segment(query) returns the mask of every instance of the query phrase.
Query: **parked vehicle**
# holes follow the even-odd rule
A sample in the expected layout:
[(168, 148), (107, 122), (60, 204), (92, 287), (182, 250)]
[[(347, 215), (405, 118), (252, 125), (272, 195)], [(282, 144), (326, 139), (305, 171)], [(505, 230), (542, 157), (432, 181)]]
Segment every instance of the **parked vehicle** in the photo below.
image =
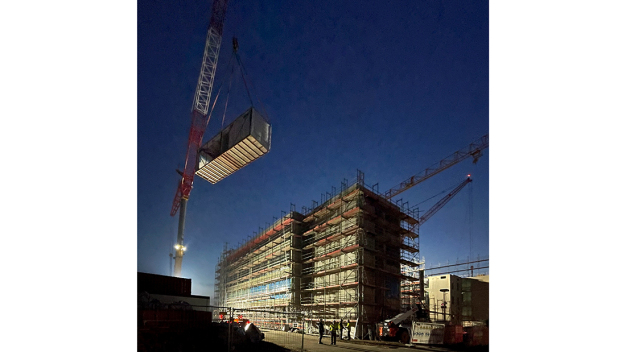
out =
[(382, 322), (377, 324), (377, 331), (379, 338), (386, 340), (397, 341), (407, 345), (411, 339), (412, 320), (421, 321), (428, 321), (428, 315), (425, 308), (420, 304), (410, 310), (399, 314), (389, 319), (387, 319)]

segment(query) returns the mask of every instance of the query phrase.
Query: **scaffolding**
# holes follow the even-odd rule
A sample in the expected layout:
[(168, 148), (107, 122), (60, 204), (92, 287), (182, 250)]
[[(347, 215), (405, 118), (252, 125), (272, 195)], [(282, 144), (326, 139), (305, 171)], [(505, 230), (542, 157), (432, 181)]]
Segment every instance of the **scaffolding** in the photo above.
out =
[(232, 252), (232, 251), (228, 249), (228, 245), (229, 244), (225, 243), (221, 254), (215, 269), (214, 297), (213, 299), (218, 305), (224, 306), (224, 299), (226, 296), (226, 285), (227, 271), (228, 267), (226, 259)]
[(313, 321), (324, 319), (356, 323), (356, 335), (362, 334), (363, 328), (402, 311), (401, 283), (416, 281), (415, 277), (402, 268), (416, 268), (420, 265), (415, 258), (419, 258), (418, 235), (412, 231), (418, 223), (407, 204), (399, 206), (386, 200), (375, 187), (365, 186), (363, 173), (358, 170), (356, 182), (350, 184), (344, 179), (339, 190), (334, 189), (322, 195), (320, 203), (313, 201), (311, 208), (303, 207), (302, 213), (295, 212), (293, 206), (291, 212), (236, 249), (225, 248), (216, 267), (215, 299), (218, 305), (248, 310), (249, 314), (255, 315), (263, 328), (284, 328), (298, 322), (289, 320), (290, 315), (285, 314), (278, 320), (268, 320), (269, 314), (259, 312), (265, 310), (292, 312), (305, 312), (304, 329), (311, 330)]
[[(425, 261), (420, 260), (419, 241), (419, 224), (406, 222), (402, 225), (407, 228), (409, 235), (404, 236), (401, 251), (401, 272), (404, 277), (401, 283), (401, 302), (402, 310), (406, 311), (418, 305), (425, 303), (424, 270)], [(410, 214), (413, 219), (418, 219), (419, 215), (417, 210), (409, 210), (408, 206), (403, 210)]]
[(348, 191), (342, 190), (341, 194), (327, 202), (310, 213), (304, 220), (310, 230), (304, 232), (302, 292), (302, 305), (314, 312), (316, 316), (324, 319), (339, 318), (350, 319), (350, 313), (356, 315), (354, 308), (357, 304), (358, 274), (357, 276), (359, 243), (357, 234), (359, 219), (359, 210), (358, 191), (354, 188)]
[(219, 305), (237, 308), (258, 308), (285, 307), (291, 305), (299, 305), (299, 286), (301, 247), (301, 236), (298, 229), (302, 216), (298, 213), (292, 212), (282, 217), (242, 246), (232, 250), (225, 250), (220, 258), (216, 271), (216, 291)]

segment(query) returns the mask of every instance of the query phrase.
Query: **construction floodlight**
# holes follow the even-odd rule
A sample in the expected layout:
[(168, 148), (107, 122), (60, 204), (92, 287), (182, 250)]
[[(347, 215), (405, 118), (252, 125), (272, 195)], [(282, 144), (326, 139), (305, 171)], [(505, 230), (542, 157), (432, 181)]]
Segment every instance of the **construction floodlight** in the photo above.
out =
[(196, 175), (214, 184), (267, 153), (270, 149), (271, 141), (271, 126), (252, 106), (206, 143), (199, 149), (196, 170)]

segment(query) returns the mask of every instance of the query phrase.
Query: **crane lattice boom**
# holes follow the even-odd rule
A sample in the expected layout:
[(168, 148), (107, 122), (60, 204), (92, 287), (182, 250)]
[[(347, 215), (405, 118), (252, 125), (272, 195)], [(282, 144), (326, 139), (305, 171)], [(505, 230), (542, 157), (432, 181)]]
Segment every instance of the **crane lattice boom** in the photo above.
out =
[(460, 192), (463, 187), (472, 181), (470, 177), (465, 180), (448, 194), (440, 200), (432, 207), (421, 216), (418, 221), (417, 225), (421, 225), (429, 219), (446, 204), (457, 194)]
[(430, 167), (418, 174), (413, 176), (396, 186), (385, 192), (384, 197), (388, 200), (401, 193), (450, 167), (471, 156), (474, 156), (474, 163), (482, 154), (482, 150), (487, 148), (489, 144), (489, 139), (488, 134), (473, 142), (467, 147), (452, 154), (439, 162), (439, 164), (433, 167)]
[(182, 173), (182, 178), (177, 188), (170, 215), (174, 216), (180, 208), (177, 242), (175, 247), (176, 251), (174, 273), (174, 277), (181, 277), (182, 259), (186, 248), (184, 244), (184, 232), (186, 212), (186, 204), (192, 188), (197, 160), (198, 151), (201, 146), (204, 133), (208, 124), (207, 116), (215, 75), (221, 42), (226, 9), (229, 0), (213, 0), (212, 11), (203, 57), (202, 64), (192, 106), (191, 117), (191, 123), (184, 169)]
[(214, 79), (221, 43), (225, 13), (227, 4), (229, 0), (215, 0), (213, 4), (213, 11), (207, 36), (202, 65), (194, 99), (192, 110), (197, 110), (206, 116), (208, 112), (210, 98), (212, 91)]
[(184, 168), (181, 181), (178, 186), (172, 206), (170, 215), (174, 216), (177, 212), (181, 204), (181, 199), (188, 199), (190, 193), (192, 188), (198, 150), (201, 146), (203, 137), (208, 121), (207, 116), (219, 54), (223, 30), (224, 19), (227, 6), (229, 0), (214, 0), (212, 7), (212, 13), (204, 51), (202, 64), (197, 86), (195, 92), (191, 115), (191, 126), (188, 141), (188, 145)]

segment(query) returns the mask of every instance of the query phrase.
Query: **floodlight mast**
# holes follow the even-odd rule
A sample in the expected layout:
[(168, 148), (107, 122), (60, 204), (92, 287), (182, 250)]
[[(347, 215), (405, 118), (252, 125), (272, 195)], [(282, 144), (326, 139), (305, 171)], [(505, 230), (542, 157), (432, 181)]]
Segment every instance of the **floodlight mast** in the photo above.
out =
[(183, 243), (186, 211), (186, 205), (192, 188), (198, 150), (201, 146), (203, 137), (208, 121), (207, 115), (217, 64), (222, 37), (225, 14), (229, 0), (213, 0), (212, 10), (200, 74), (195, 92), (191, 115), (191, 126), (189, 134), (187, 151), (184, 170), (182, 174), (182, 178), (177, 188), (170, 215), (174, 216), (180, 208), (177, 242), (175, 247), (176, 251), (174, 270), (174, 277), (181, 277), (182, 259), (186, 248)]

